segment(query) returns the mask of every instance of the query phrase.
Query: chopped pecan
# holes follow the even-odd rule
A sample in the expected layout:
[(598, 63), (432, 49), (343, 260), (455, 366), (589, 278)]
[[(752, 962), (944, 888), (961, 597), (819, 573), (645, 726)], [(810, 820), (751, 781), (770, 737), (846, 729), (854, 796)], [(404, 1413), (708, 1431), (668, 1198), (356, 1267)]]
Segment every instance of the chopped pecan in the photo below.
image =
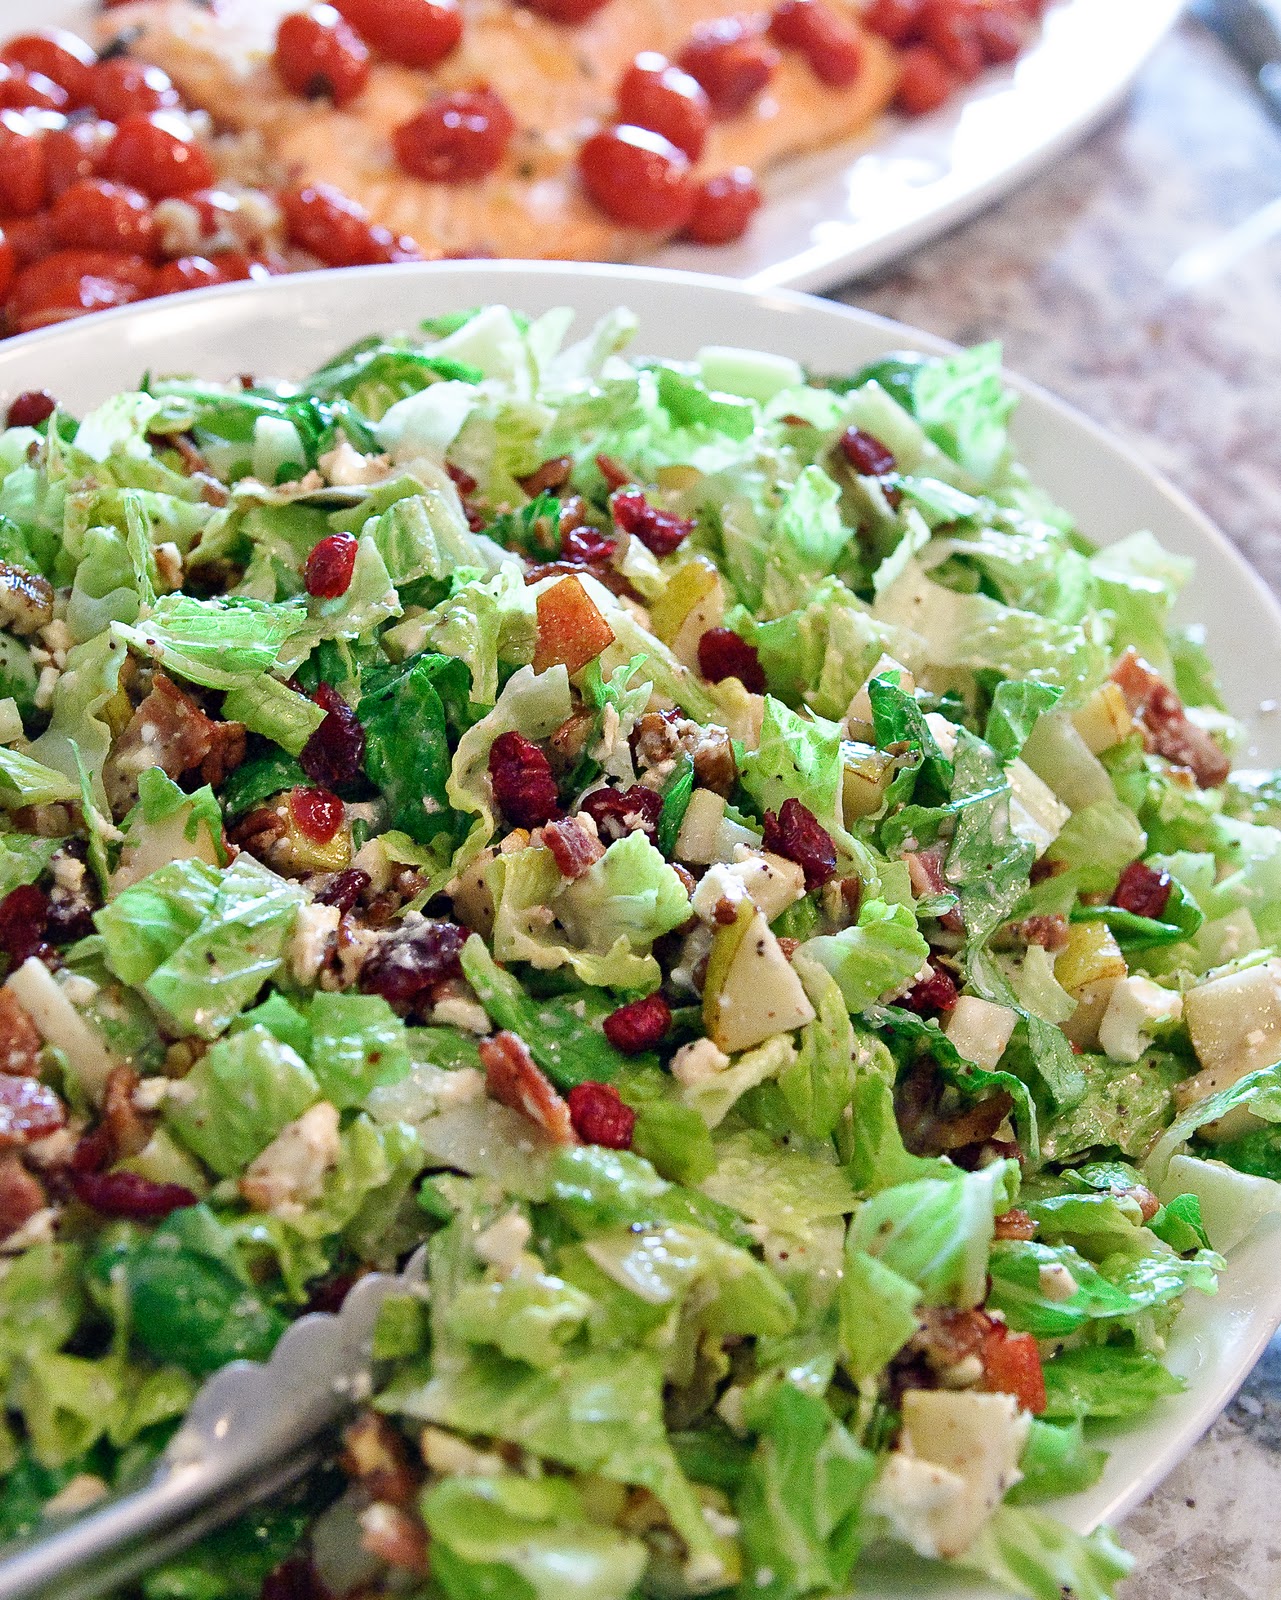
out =
[(373, 1499), (399, 1506), (412, 1505), (419, 1486), (405, 1443), (395, 1428), (386, 1418), (375, 1412), (364, 1411), (343, 1432), (340, 1465), (349, 1476), (359, 1481)]
[(992, 1317), (980, 1310), (958, 1310), (949, 1308), (923, 1307), (918, 1310), (920, 1326), (912, 1341), (912, 1348), (924, 1356), (934, 1370), (953, 1368), (969, 1357), (978, 1355), (985, 1339), (996, 1325)]
[(714, 725), (706, 728), (691, 752), (695, 778), (698, 784), (727, 799), (731, 793), (739, 776), (731, 738), (724, 728)]
[(573, 465), (572, 457), (562, 456), (544, 461), (534, 472), (517, 479), (518, 483), (531, 500), (545, 492), (559, 489), (568, 481)]
[(479, 1041), (479, 1053), (486, 1072), (488, 1093), (493, 1099), (523, 1114), (540, 1127), (553, 1143), (567, 1145), (577, 1142), (567, 1104), (535, 1062), (528, 1048), (518, 1035), (505, 1030)]
[(550, 850), (563, 877), (571, 880), (582, 876), (606, 852), (597, 837), (572, 818), (549, 822), (542, 830), (542, 843)]
[(594, 714), (584, 711), (575, 712), (553, 732), (548, 741), (548, 754), (556, 771), (565, 772), (574, 766), (585, 748), (595, 722)]
[(1114, 666), (1111, 676), (1121, 689), (1131, 713), (1142, 726), (1146, 747), (1176, 764), (1190, 769), (1199, 787), (1214, 787), (1224, 782), (1230, 771), (1230, 761), (1208, 732), (1191, 721), (1181, 700), (1153, 668), (1130, 646)]
[(428, 1575), (429, 1567), (427, 1530), (419, 1519), (408, 1511), (397, 1506), (378, 1501), (365, 1508), (359, 1515), (362, 1548), (394, 1568), (424, 1579)]
[(915, 1155), (957, 1154), (989, 1140), (1011, 1111), (1013, 1102), (1010, 1095), (1002, 1089), (983, 1099), (951, 1107), (946, 1086), (933, 1061), (923, 1057), (910, 1067), (897, 1084), (894, 1097), (896, 1115), (906, 1148)]
[(15, 635), (30, 636), (53, 619), (53, 588), (45, 578), (0, 561), (0, 627), (8, 627)]
[(10, 989), (0, 986), (0, 1073), (18, 1076), (33, 1076), (38, 1074), (43, 1041), (31, 1017)]
[(1035, 1237), (1037, 1225), (1026, 1210), (1019, 1208), (1012, 1208), (995, 1218), (994, 1237), (1003, 1240), (1029, 1241)]
[(217, 788), (233, 770), (244, 763), (246, 746), (246, 726), (238, 722), (212, 721), (210, 729), (211, 743), (209, 751), (200, 764), (200, 775), (202, 782)]
[(113, 1153), (112, 1161), (119, 1161), (138, 1154), (150, 1140), (155, 1121), (138, 1110), (133, 1101), (133, 1095), (140, 1081), (139, 1075), (132, 1067), (122, 1064), (112, 1069), (107, 1078), (104, 1090), (102, 1108), (103, 1123), (109, 1134)]
[(44, 1188), (38, 1178), (27, 1169), (15, 1153), (0, 1153), (0, 1240), (8, 1238), (45, 1207), (47, 1200)]
[(209, 759), (212, 773), (228, 772), (243, 756), (245, 729), (241, 724), (219, 724), (205, 714), (198, 704), (160, 671), (153, 674), (151, 691), (139, 705), (115, 744), (104, 768), (104, 781), (114, 811), (128, 808), (136, 794), (138, 776), (143, 770), (157, 766), (175, 781), (186, 773), (201, 769)]

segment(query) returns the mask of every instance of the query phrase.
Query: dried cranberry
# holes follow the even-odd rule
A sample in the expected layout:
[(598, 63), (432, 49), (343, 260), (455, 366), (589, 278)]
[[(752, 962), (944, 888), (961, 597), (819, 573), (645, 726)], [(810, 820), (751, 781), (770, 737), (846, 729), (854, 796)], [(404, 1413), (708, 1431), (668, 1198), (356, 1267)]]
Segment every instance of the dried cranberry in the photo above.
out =
[(1173, 880), (1168, 873), (1151, 868), (1141, 861), (1135, 860), (1124, 869), (1113, 893), (1110, 903), (1136, 915), (1159, 921), (1166, 911), (1173, 887)]
[(507, 820), (514, 825), (526, 828), (541, 826), (556, 817), (560, 810), (556, 783), (548, 756), (535, 744), (517, 732), (506, 732), (498, 737), (491, 747), (488, 763), (495, 801)]
[(351, 868), (339, 872), (316, 896), (318, 903), (335, 907), (343, 914), (351, 911), (371, 883), (370, 875), (362, 869)]
[(321, 683), (312, 698), (326, 713), (325, 718), (308, 739), (299, 757), (300, 764), (308, 777), (321, 788), (334, 789), (353, 784), (364, 772), (365, 732), (355, 713), (339, 693), (329, 684)]
[(583, 1142), (620, 1150), (631, 1149), (636, 1113), (622, 1102), (616, 1090), (610, 1085), (589, 1081), (575, 1086), (567, 1096), (570, 1116), (575, 1131)]
[(763, 844), (766, 850), (792, 861), (803, 868), (807, 890), (813, 890), (828, 882), (836, 873), (836, 851), (832, 838), (809, 809), (796, 799), (788, 798), (777, 813), (767, 811), (764, 816)]
[(110, 1127), (103, 1121), (95, 1129), (81, 1136), (72, 1152), (69, 1163), (71, 1171), (75, 1173), (99, 1173), (115, 1159), (115, 1143)]
[(290, 812), (299, 830), (306, 838), (319, 845), (329, 844), (342, 825), (344, 818), (343, 801), (329, 791), (317, 788), (296, 788), (289, 792), (288, 803)]
[(674, 552), (694, 528), (693, 521), (651, 505), (641, 489), (630, 487), (614, 491), (610, 503), (615, 526), (636, 538), (655, 555), (662, 556)]
[(336, 1313), (340, 1311), (348, 1294), (359, 1279), (359, 1274), (354, 1272), (339, 1272), (324, 1278), (313, 1284), (305, 1308), (306, 1312)]
[(32, 390), (21, 393), (10, 403), (7, 413), (7, 427), (34, 427), (46, 420), (56, 408), (57, 402), (46, 390)]
[(895, 471), (897, 463), (893, 454), (879, 439), (863, 430), (852, 426), (844, 432), (839, 441), (839, 446), (847, 462), (859, 475), (880, 477)]
[(716, 627), (704, 631), (699, 640), (698, 659), (701, 672), (709, 682), (716, 683), (732, 677), (737, 678), (750, 693), (764, 694), (767, 686), (766, 676), (755, 647), (731, 629), (724, 627)]
[(671, 1010), (665, 999), (658, 992), (624, 1005), (605, 1018), (603, 1025), (605, 1036), (613, 1047), (626, 1055), (634, 1055), (651, 1048), (666, 1034), (671, 1024)]
[(197, 1204), (197, 1196), (182, 1184), (158, 1183), (130, 1171), (78, 1173), (71, 1182), (76, 1198), (92, 1209), (108, 1217), (138, 1221), (155, 1220), (169, 1215), (172, 1211)]
[(931, 966), (928, 977), (921, 980), (898, 1002), (901, 1006), (923, 1016), (929, 1016), (952, 1010), (958, 999), (957, 986), (949, 974), (940, 968)]
[(585, 874), (605, 852), (597, 836), (571, 818), (546, 824), (541, 835), (543, 845), (551, 851), (560, 872), (567, 879), (573, 880)]
[(34, 1077), (3, 1074), (0, 1078), (0, 1149), (26, 1143), (44, 1136), (63, 1126), (66, 1119), (65, 1109), (55, 1091)]
[(653, 842), (657, 837), (657, 826), (662, 807), (662, 797), (658, 792), (643, 785), (635, 785), (625, 791), (606, 787), (595, 790), (581, 801), (580, 810), (591, 817), (601, 838), (611, 842), (635, 831), (643, 831)]
[(307, 1556), (297, 1555), (288, 1558), (271, 1570), (262, 1582), (259, 1600), (329, 1600), (329, 1591), (321, 1581), (311, 1560)]
[(398, 935), (379, 944), (364, 963), (358, 980), (362, 991), (380, 995), (399, 1011), (406, 1011), (429, 994), (439, 982), (461, 974), (459, 957), (468, 934), (462, 927), (448, 921), (425, 919), (411, 925)]
[(607, 561), (617, 549), (617, 543), (589, 524), (566, 530), (562, 535), (560, 561), (575, 565), (585, 565)]
[(474, 494), (478, 487), (478, 481), (466, 470), (446, 461), (445, 468), (447, 474), (459, 492), (460, 496), (468, 496)]
[(332, 599), (342, 596), (350, 586), (358, 549), (358, 541), (351, 533), (339, 532), (320, 540), (308, 555), (304, 571), (304, 581), (307, 593), (314, 598)]
[(23, 885), (11, 891), (0, 902), (0, 947), (15, 968), (39, 952), (44, 942), (49, 912), (49, 899), (36, 885)]

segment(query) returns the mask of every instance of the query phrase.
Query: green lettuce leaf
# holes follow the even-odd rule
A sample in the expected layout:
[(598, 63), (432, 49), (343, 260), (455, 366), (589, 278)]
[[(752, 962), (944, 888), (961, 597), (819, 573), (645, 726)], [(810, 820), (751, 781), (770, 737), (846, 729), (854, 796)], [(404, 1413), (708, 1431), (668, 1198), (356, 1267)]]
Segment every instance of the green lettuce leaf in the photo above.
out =
[(929, 946), (917, 927), (913, 913), (906, 907), (867, 899), (860, 908), (858, 922), (832, 935), (823, 935), (806, 941), (801, 947), (804, 956), (826, 969), (836, 979), (849, 1012), (860, 1012), (884, 996), (907, 986), (929, 959)]

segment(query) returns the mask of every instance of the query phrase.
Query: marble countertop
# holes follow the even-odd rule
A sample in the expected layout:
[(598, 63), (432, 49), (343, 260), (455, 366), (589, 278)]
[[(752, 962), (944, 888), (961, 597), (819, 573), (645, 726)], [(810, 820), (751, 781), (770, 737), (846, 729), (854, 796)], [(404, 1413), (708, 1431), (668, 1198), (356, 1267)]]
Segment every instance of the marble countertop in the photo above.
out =
[[(1010, 367), (1052, 389), (1126, 441), (1204, 507), (1281, 593), (1281, 128), (1268, 121), (1242, 76), (1208, 35), (1190, 23), (1171, 37), (1148, 64), (1124, 108), (1083, 145), (1002, 204), (879, 276), (847, 287), (839, 298), (964, 343), (1000, 337)], [(1277, 1600), (1281, 1586), (1281, 1339), (1277, 1340), (1226, 1413), (1167, 1481), (1119, 1530), (1140, 1564), (1123, 1588), (1125, 1600)]]

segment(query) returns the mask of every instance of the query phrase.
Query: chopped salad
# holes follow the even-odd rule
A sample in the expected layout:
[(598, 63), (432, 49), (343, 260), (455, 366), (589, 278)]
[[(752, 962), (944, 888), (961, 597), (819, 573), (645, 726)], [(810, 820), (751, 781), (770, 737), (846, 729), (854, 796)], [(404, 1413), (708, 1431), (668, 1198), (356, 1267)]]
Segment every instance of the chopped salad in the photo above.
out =
[(236, 1358), (262, 1359), (304, 1310), (336, 1308), (362, 1273), (424, 1261), (379, 1313), (374, 1390), (330, 1463), (297, 1490), (143, 1579), (146, 1600), (339, 1595), (601, 1600), (731, 1593), (777, 1600), (849, 1592), (865, 1559), (927, 1558), (1039, 1600), (1103, 1600), (1129, 1565), (1106, 1530), (1079, 1537), (1042, 1506), (1103, 1472), (1094, 1424), (1136, 1418), (1182, 1387), (1163, 1357), (1184, 1296), (1211, 1293), (1228, 1251), (1281, 1196), (1281, 778), (1231, 768), (1240, 739), (1198, 635), (1171, 614), (1192, 567), (1145, 530), (1097, 551), (1017, 464), (996, 347), (939, 358), (900, 353), (836, 378), (762, 352), (706, 347), (692, 363), (626, 357), (635, 319), (621, 310), (569, 343), (570, 315), (487, 306), (356, 343), (298, 384), (170, 378), (0, 434), (0, 950), (0, 1361), (5, 1375), (0, 1533), (14, 1537), (135, 1477), (164, 1447), (204, 1377)]

